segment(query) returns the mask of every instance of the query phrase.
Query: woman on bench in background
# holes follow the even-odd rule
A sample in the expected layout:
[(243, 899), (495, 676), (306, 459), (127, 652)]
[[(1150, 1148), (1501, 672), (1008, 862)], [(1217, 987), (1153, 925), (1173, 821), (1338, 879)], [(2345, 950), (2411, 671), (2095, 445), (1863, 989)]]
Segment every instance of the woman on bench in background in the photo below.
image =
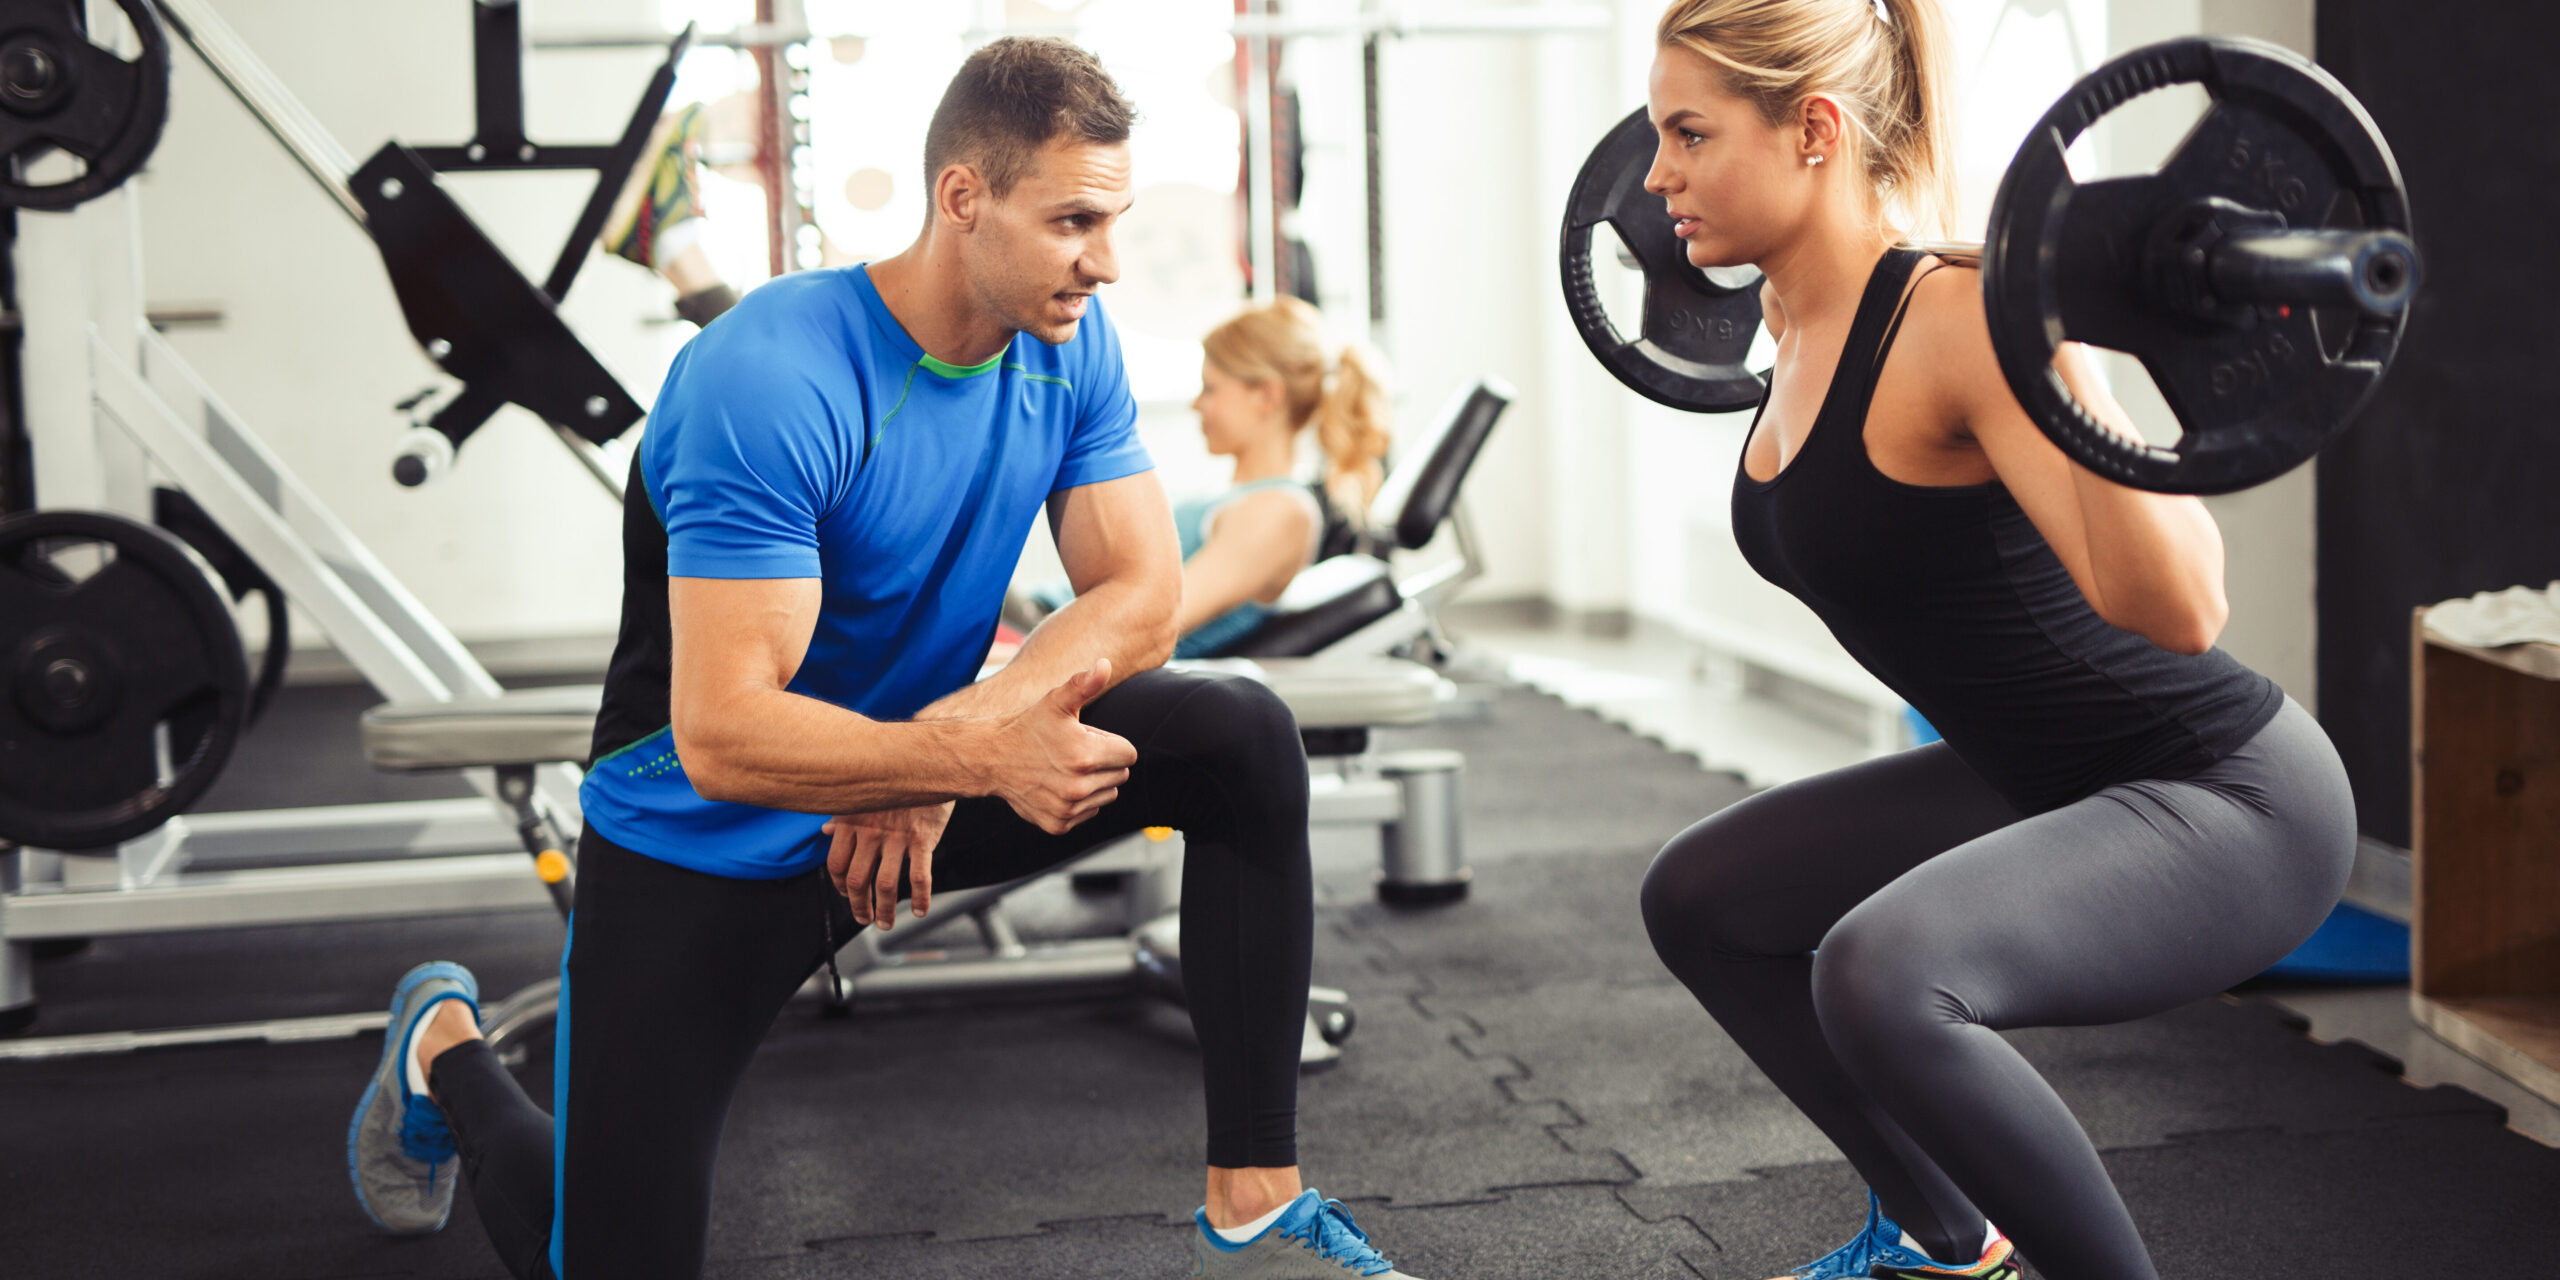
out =
[[(1243, 311), (1203, 337), (1202, 389), (1193, 402), (1209, 452), (1235, 459), (1231, 486), (1215, 496), (1176, 503), (1174, 511), (1184, 562), (1178, 658), (1212, 657), (1252, 632), (1296, 575), (1313, 562), (1324, 537), (1326, 505), (1358, 521), (1380, 488), (1388, 441), (1388, 413), (1379, 360), (1355, 344), (1331, 345), (1315, 308), (1293, 297)], [(1073, 595), (1065, 583), (1046, 584), (1008, 610), (1008, 623), (1027, 628)], [(1296, 473), (1300, 433), (1313, 423), (1321, 453), (1323, 501)], [(1008, 656), (1000, 642), (995, 658)]]

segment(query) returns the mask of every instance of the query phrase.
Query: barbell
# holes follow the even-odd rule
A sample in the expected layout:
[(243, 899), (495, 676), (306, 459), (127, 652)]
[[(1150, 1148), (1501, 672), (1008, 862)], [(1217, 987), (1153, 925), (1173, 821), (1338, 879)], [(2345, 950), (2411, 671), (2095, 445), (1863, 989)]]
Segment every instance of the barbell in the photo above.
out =
[[(2354, 420), (2396, 352), (2421, 272), (2403, 184), (2387, 143), (2352, 93), (2318, 66), (2272, 43), (2200, 36), (2142, 47), (2109, 62), (2074, 85), (2031, 129), (1996, 193), (1984, 245), (1949, 249), (1979, 258), (1989, 332), (2004, 377), (2036, 424), (2081, 466), (2133, 487), (2166, 493), (2219, 494), (2262, 484), (2307, 461)], [(1561, 264), (1567, 307), (1588, 348), (1624, 384), (1663, 405), (1704, 413), (1750, 408), (1763, 395), (1765, 375), (1746, 366), (1760, 323), (1757, 272), (1692, 267), (1659, 198), (1642, 190), (1657, 141), (1641, 109), (1600, 140), (1575, 181), (1564, 209)], [(2077, 182), (2065, 162), (2068, 146), (2106, 115), (2138, 95), (2182, 83), (2203, 87), (2212, 105), (2155, 173)], [(2182, 429), (2175, 446), (2136, 441), (2099, 422), (2067, 390), (2052, 362), (2066, 340), (2124, 352), (2142, 362)], [(1601, 303), (1594, 244), (1606, 223), (1645, 285), (1638, 333), (1622, 335)]]

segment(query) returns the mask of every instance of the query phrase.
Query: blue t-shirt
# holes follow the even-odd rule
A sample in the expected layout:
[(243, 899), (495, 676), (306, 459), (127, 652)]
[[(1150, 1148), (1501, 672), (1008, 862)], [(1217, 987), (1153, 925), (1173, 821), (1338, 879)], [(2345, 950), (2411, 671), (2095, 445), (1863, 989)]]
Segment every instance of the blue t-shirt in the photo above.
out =
[(810, 645), (789, 689), (879, 720), (901, 720), (970, 682), (981, 664), (1028, 530), (1052, 492), (1139, 474), (1153, 465), (1134, 432), (1135, 412), (1116, 335), (1096, 297), (1072, 341), (1055, 348), (1018, 333), (1000, 355), (976, 367), (954, 367), (923, 352), (889, 312), (861, 266), (788, 275), (755, 289), (683, 349), (669, 372), (640, 445), (636, 485), (656, 520), (626, 513), (627, 592), (646, 592), (642, 568), (664, 555), (654, 608), (629, 603), (597, 739), (601, 750), (580, 791), (586, 818), (604, 837), (635, 851), (712, 874), (765, 879), (798, 873), (824, 861), (823, 817), (702, 799), (687, 778), (664, 723), (666, 659), (626, 660), (664, 643), (664, 578), (819, 578), (823, 594)]

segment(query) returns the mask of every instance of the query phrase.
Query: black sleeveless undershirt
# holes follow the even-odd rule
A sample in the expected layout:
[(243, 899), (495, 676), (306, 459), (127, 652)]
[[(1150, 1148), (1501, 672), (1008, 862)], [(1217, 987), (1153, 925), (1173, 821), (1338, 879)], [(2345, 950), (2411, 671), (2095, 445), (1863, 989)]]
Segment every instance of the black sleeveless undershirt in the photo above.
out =
[(1874, 269), (1825, 399), (1797, 455), (1769, 482), (1754, 481), (1738, 462), (1731, 518), (1741, 552), (1756, 571), (1810, 606), (1854, 659), (1924, 715), (1965, 762), (2024, 813), (2046, 812), (2123, 780), (2190, 777), (2245, 744), (2282, 707), (2282, 690), (2217, 648), (2198, 656), (2172, 653), (2101, 619), (2005, 485), (1915, 486), (1887, 478), (1871, 463), (1863, 436), (1877, 373), (1901, 324), (1905, 288), (1921, 252), (1896, 247)]

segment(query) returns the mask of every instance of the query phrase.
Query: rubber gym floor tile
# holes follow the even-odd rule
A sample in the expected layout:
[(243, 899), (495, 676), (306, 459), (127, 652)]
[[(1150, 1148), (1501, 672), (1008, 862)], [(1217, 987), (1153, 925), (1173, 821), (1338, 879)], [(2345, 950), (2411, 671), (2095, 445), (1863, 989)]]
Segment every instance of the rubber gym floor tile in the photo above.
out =
[(1180, 1011), (1136, 999), (1075, 1004), (1021, 1005), (825, 1021), (807, 1007), (790, 1010), (760, 1050), (732, 1106), (720, 1154), (711, 1250), (714, 1257), (763, 1256), (831, 1237), (924, 1232), (951, 1239), (1028, 1233), (1045, 1221), (1120, 1214), (1184, 1214), (1197, 1200), (1203, 1135), (1198, 1057)]
[[(2164, 1277), (2197, 1280), (2314, 1276), (2329, 1280), (2548, 1276), (2560, 1251), (2560, 1153), (2505, 1130), (2487, 1115), (2423, 1117), (2310, 1136), (2263, 1131), (2218, 1134), (2149, 1147), (2105, 1152), (2104, 1160)], [(1687, 1221), (1714, 1239), (1715, 1247), (1683, 1254), (1704, 1280), (1761, 1280), (1825, 1253), (1856, 1231), (1865, 1209), (1863, 1184), (1845, 1162), (1778, 1169), (1753, 1180), (1694, 1186), (1645, 1183), (1619, 1190), (1619, 1199), (1647, 1222)]]
[(1383, 750), (1423, 746), (1459, 749), (1469, 758), (1460, 786), (1468, 857), (1479, 865), (1570, 850), (1640, 847), (1650, 852), (1692, 822), (1750, 793), (1750, 789), (1737, 775), (1703, 770), (1694, 757), (1672, 751), (1544, 694), (1518, 688), (1500, 689), (1490, 715), (1481, 719), (1414, 729), (1383, 730), (1374, 736)]
[(1463, 1042), (1473, 1052), (1503, 1055), (1523, 1065), (1522, 1075), (1506, 1086), (1521, 1102), (1569, 1105), (1584, 1123), (1558, 1132), (1559, 1140), (1578, 1152), (1617, 1152), (1645, 1180), (1685, 1183), (1749, 1177), (1756, 1168), (1836, 1160), (1839, 1153), (1716, 1026), (1683, 987), (1667, 979), (1648, 985), (1561, 984), (1522, 995), (1478, 994), (1463, 999), (1469, 1018), (1485, 1030)]
[[(1559, 1187), (1515, 1192), (1499, 1200), (1401, 1209), (1373, 1202), (1345, 1200), (1362, 1228), (1400, 1269), (1426, 1280), (1695, 1280), (1679, 1255), (1699, 1248), (1702, 1237), (1684, 1221), (1649, 1223), (1637, 1219), (1601, 1187)], [(713, 1267), (712, 1280), (832, 1280), (839, 1277), (897, 1276), (923, 1280), (975, 1280), (989, 1276), (1035, 1276), (1045, 1280), (1122, 1280), (1134, 1276), (1179, 1276), (1190, 1270), (1189, 1225), (1143, 1217), (1054, 1222), (1039, 1234), (951, 1243), (912, 1235), (822, 1241), (795, 1255), (734, 1261)]]
[[(491, 1276), (500, 1270), (465, 1202), (456, 1206), (457, 1229), (419, 1240), (385, 1238), (365, 1220), (349, 1189), (344, 1153), (346, 1118), (380, 1053), (380, 1038), (368, 1035), (331, 1042), (146, 1051), (128, 1056), (0, 1065), (0, 1261), (0, 1274), (44, 1280), (192, 1278), (401, 1276), (429, 1280)], [(531, 1084), (548, 1089), (539, 1071)]]
[[(979, 1009), (948, 1015), (787, 1024), (767, 1040), (733, 1108), (724, 1142), (712, 1249), (716, 1257), (763, 1256), (808, 1240), (922, 1232), (947, 1240), (1030, 1233), (1047, 1221), (1156, 1213), (1178, 1222), (1199, 1201), (1202, 1147), (1199, 1065), (1180, 1012), (1135, 1001), (1066, 1008)], [(1484, 1198), (1507, 1186), (1625, 1180), (1621, 1161), (1568, 1151), (1546, 1127), (1569, 1119), (1558, 1108), (1515, 1106), (1495, 1082), (1503, 1064), (1475, 1064), (1451, 1044), (1452, 1027), (1400, 1001), (1379, 999), (1360, 1006), (1360, 1025), (1341, 1064), (1301, 1080), (1301, 1153), (1310, 1176), (1334, 1194), (1410, 1204)]]
[(1526, 993), (1546, 987), (1587, 983), (1645, 984), (1668, 979), (1646, 936), (1638, 908), (1638, 885), (1656, 850), (1650, 846), (1571, 850), (1546, 859), (1524, 859), (1478, 865), (1468, 899), (1429, 908), (1392, 908), (1371, 901), (1340, 907), (1341, 928), (1393, 955), (1392, 966), (1425, 979), (1428, 992), (1446, 1002), (1477, 993)]
[(2504, 1128), (2495, 1113), (2419, 1118), (2306, 1136), (2264, 1131), (2211, 1135), (2164, 1146), (2108, 1153), (2107, 1163), (2166, 1276), (2317, 1276), (2325, 1280), (2405, 1280), (2410, 1277), (2512, 1277), (2560, 1275), (2560, 1153)]
[(2101, 1027), (2036, 1029), (2009, 1033), (2008, 1039), (2050, 1081), (2101, 1149), (2147, 1145), (2191, 1134), (2269, 1128), (2307, 1135), (2432, 1114), (2504, 1117), (2502, 1109), (2456, 1087), (2416, 1088), (2399, 1079), (2399, 1064), (2358, 1044), (2320, 1045), (2300, 1033), (2298, 1021), (2261, 1002), (2207, 999), (2137, 1022)]
[(1833, 1249), (1861, 1228), (1866, 1210), (1864, 1184), (1846, 1163), (1835, 1158), (1827, 1162), (1791, 1166), (1754, 1178), (1687, 1185), (1652, 1179), (1616, 1190), (1616, 1199), (1635, 1216), (1648, 1223), (1685, 1225), (1699, 1234), (1702, 1244), (1684, 1248), (1681, 1256), (1693, 1274), (1706, 1280), (1753, 1280), (1780, 1275)]
[[(1476, 994), (1462, 1001), (1468, 1018), (1486, 1028), (1467, 1048), (1518, 1060), (1527, 1074), (1510, 1087), (1522, 1101), (1569, 1104), (1586, 1122), (1558, 1136), (1577, 1152), (1616, 1151), (1646, 1179), (1695, 1182), (1744, 1177), (1761, 1168), (1837, 1159), (1837, 1152), (1675, 983), (1640, 987), (1561, 986), (1519, 995)], [(2007, 1038), (2049, 1080), (2101, 1149), (2158, 1144), (2184, 1134), (2267, 1127), (2315, 1134), (2412, 1116), (2496, 1113), (2496, 1107), (2461, 1089), (2418, 1089), (2398, 1080), (2396, 1064), (2358, 1045), (2317, 1045), (2264, 1005), (2207, 1000), (2141, 1021), (2109, 1027), (2042, 1029), (2012, 1033)]]

